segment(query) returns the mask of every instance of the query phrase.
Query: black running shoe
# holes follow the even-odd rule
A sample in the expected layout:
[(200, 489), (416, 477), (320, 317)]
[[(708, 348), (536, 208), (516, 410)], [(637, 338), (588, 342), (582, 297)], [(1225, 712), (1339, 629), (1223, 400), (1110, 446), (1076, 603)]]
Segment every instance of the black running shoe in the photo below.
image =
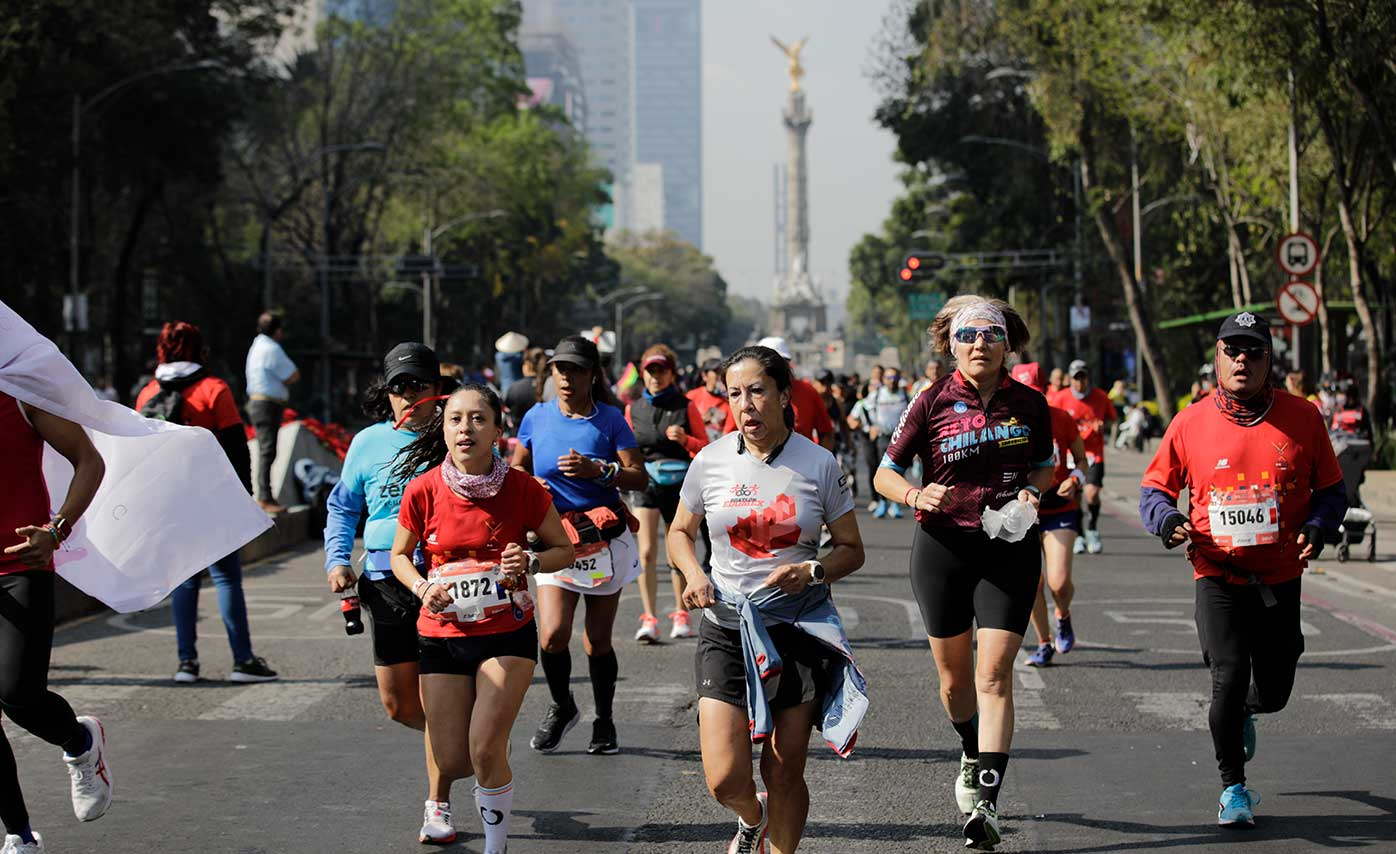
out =
[(565, 708), (555, 703), (551, 704), (542, 722), (530, 742), (530, 746), (537, 751), (547, 753), (554, 751), (559, 745), (562, 738), (580, 721), (580, 711), (573, 697), (569, 694), (568, 704)]
[(181, 660), (176, 673), (173, 678), (175, 682), (184, 683), (193, 683), (199, 681), (200, 673), (200, 666), (198, 660)]
[(246, 683), (265, 682), (277, 680), (279, 675), (267, 665), (266, 660), (260, 657), (254, 657), (246, 661), (235, 663), (233, 670), (229, 677), (229, 681)]
[(593, 724), (593, 734), (587, 752), (592, 755), (610, 755), (619, 753), (616, 729), (613, 721), (597, 719)]

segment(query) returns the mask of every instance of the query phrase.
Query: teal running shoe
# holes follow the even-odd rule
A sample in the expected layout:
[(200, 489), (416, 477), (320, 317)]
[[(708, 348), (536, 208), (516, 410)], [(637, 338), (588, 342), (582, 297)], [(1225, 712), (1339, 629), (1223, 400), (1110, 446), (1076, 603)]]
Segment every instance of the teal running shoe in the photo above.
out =
[(1248, 790), (1243, 784), (1233, 784), (1222, 791), (1219, 801), (1218, 825), (1222, 827), (1237, 828), (1251, 828), (1255, 827), (1254, 808), (1260, 801), (1260, 793)]

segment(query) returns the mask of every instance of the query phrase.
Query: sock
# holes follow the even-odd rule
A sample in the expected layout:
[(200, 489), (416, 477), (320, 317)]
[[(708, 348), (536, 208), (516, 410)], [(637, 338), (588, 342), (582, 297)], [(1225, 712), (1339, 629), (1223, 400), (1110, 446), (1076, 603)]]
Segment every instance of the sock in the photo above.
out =
[(966, 757), (970, 759), (977, 759), (980, 755), (978, 746), (977, 723), (977, 713), (965, 722), (957, 722), (951, 721), (952, 725), (962, 741), (962, 749)]
[(571, 701), (570, 696), (570, 680), (572, 665), (570, 651), (565, 650), (559, 653), (553, 653), (540, 649), (540, 659), (553, 701), (559, 706), (567, 707)]
[(1098, 501), (1087, 505), (1088, 514), (1087, 529), (1093, 531), (1097, 529), (1098, 518), (1102, 504)]
[(597, 718), (601, 720), (611, 720), (613, 710), (613, 701), (618, 674), (618, 661), (614, 648), (603, 655), (588, 656), (589, 671), (592, 684)]
[(476, 805), (481, 818), (485, 838), (484, 849), (485, 854), (503, 854), (507, 846), (509, 824), (512, 810), (513, 789), (512, 781), (504, 785), (493, 789), (476, 786), (474, 790)]
[(996, 807), (997, 799), (1006, 769), (1009, 757), (1008, 753), (986, 752), (980, 754), (978, 777), (978, 800), (987, 800)]
[(61, 746), (68, 757), (77, 757), (85, 753), (92, 747), (93, 741), (92, 735), (87, 726), (77, 722), (77, 733)]

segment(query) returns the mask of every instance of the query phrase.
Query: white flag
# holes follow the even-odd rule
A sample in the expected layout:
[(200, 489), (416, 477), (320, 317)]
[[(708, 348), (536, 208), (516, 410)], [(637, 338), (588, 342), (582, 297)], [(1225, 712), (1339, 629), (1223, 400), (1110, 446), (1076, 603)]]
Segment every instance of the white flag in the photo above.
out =
[[(102, 400), (56, 346), (0, 300), (0, 391), (46, 412), (82, 425), (105, 461), (105, 476), (94, 500), (54, 558), (60, 576), (119, 612), (130, 612), (154, 606), (187, 578), (241, 547), (271, 525), (271, 520), (249, 496), (220, 445), (208, 430), (145, 418), (118, 403)], [(54, 511), (61, 505), (72, 476), (72, 466), (49, 446), (45, 446), (43, 471)]]

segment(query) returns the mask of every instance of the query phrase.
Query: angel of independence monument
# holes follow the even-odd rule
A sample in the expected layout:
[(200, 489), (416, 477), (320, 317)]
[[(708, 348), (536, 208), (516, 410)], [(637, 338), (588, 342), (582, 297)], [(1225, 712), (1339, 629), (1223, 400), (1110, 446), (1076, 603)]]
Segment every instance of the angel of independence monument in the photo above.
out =
[(785, 260), (775, 278), (770, 315), (771, 334), (785, 337), (798, 350), (809, 350), (809, 358), (799, 358), (800, 365), (812, 367), (820, 362), (815, 343), (816, 337), (824, 338), (827, 331), (826, 306), (819, 292), (818, 285), (809, 270), (809, 224), (806, 137), (813, 118), (800, 82), (805, 72), (799, 57), (808, 39), (787, 45), (772, 36), (773, 41), (787, 58), (790, 84), (787, 102), (783, 115), (787, 139), (787, 163), (783, 182), (786, 188), (785, 211)]

